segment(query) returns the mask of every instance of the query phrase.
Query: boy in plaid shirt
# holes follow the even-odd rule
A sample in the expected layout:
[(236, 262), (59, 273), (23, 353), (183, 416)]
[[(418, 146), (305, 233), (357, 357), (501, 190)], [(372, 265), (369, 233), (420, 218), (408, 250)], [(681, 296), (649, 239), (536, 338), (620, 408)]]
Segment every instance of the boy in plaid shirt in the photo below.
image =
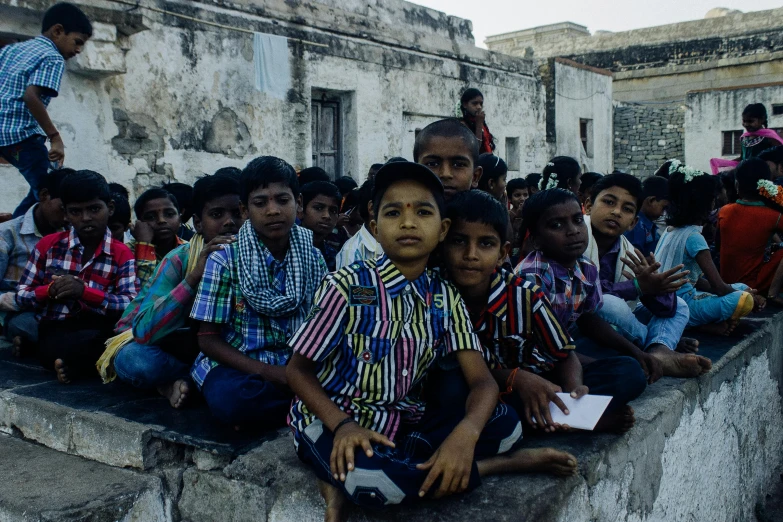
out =
[[(47, 10), (42, 20), (42, 35), (27, 41), (4, 47), (0, 52), (0, 76), (3, 80), (0, 84), (0, 156), (17, 168), (30, 185), (30, 191), (13, 213), (13, 217), (19, 217), (38, 201), (38, 187), (41, 179), (46, 176), (51, 161), (62, 166), (64, 159), (64, 145), (59, 133), (46, 112), (51, 98), (57, 97), (65, 65), (65, 61), (79, 54), (92, 33), (91, 23), (78, 7), (67, 3), (59, 3)], [(47, 151), (45, 144), (47, 138), (51, 143), (51, 150)]]
[(55, 370), (60, 383), (69, 383), (73, 377), (95, 372), (95, 362), (103, 352), (105, 341), (112, 336), (114, 324), (137, 293), (137, 288), (133, 254), (124, 244), (112, 238), (108, 223), (113, 207), (107, 182), (103, 176), (95, 172), (84, 170), (68, 175), (63, 181), (60, 188), (62, 201), (72, 229), (46, 236), (37, 244), (30, 257), (18, 287), (17, 304), (22, 308), (35, 309), (39, 318), (39, 359), (44, 367)]

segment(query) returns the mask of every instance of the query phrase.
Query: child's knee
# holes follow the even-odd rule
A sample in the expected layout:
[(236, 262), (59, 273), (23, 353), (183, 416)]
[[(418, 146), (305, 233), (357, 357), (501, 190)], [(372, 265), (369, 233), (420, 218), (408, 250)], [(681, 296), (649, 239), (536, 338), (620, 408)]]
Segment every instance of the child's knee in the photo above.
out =
[(618, 381), (618, 389), (615, 397), (620, 403), (624, 404), (633, 400), (641, 395), (647, 387), (647, 378), (641, 366), (637, 360), (631, 357), (625, 356), (613, 357), (613, 369)]
[(521, 442), (523, 438), (523, 428), (518, 414), (515, 409), (503, 403), (497, 405), (493, 414), (482, 433), (479, 446), (487, 446), (486, 451), (480, 451), (481, 447), (477, 447), (477, 453), (485, 453), (477, 456), (490, 456), (494, 454), (503, 454), (516, 448)]

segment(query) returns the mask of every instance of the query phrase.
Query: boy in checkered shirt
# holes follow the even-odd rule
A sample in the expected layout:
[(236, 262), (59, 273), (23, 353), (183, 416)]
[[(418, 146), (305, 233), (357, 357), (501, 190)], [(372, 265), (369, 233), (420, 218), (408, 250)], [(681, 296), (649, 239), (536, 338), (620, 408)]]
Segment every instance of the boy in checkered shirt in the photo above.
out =
[(39, 340), (38, 357), (44, 367), (56, 371), (59, 382), (69, 383), (72, 378), (97, 373), (95, 363), (104, 350), (104, 342), (113, 335), (114, 324), (137, 294), (137, 280), (134, 267), (134, 256), (128, 247), (113, 239), (107, 223), (114, 209), (107, 182), (101, 174), (83, 169), (68, 175), (60, 186), (61, 199), (72, 227), (68, 230), (46, 236), (38, 242), (29, 259), (19, 284), (16, 299), (19, 308), (35, 310), (39, 321)]
[[(30, 191), (15, 210), (13, 217), (22, 216), (38, 199), (38, 185), (47, 174), (51, 161), (62, 166), (64, 159), (64, 144), (46, 109), (50, 100), (58, 95), (66, 61), (80, 53), (85, 43), (92, 36), (92, 26), (85, 14), (76, 6), (66, 3), (58, 3), (45, 12), (42, 23), (42, 34), (36, 38), (4, 47), (0, 52), (0, 76), (3, 80), (0, 84), (0, 156), (18, 169), (30, 186)], [(47, 139), (52, 143), (49, 152), (45, 145)]]

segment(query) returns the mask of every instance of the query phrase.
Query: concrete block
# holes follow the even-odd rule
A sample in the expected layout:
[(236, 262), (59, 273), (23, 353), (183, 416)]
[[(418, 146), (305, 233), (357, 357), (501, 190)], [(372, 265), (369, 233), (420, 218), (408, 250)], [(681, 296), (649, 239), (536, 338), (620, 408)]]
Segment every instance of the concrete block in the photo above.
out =
[(114, 43), (89, 40), (84, 47), (82, 53), (67, 62), (67, 66), (68, 70), (76, 74), (93, 78), (103, 78), (126, 73), (125, 52)]
[(221, 469), (228, 465), (231, 459), (229, 455), (216, 454), (216, 453), (199, 449), (196, 449), (193, 453), (192, 459), (198, 469), (204, 471)]
[(265, 520), (268, 509), (267, 499), (268, 489), (248, 483), (231, 480), (218, 473), (194, 470), (185, 471), (183, 478), (183, 491), (178, 506), (180, 513), (184, 520), (192, 522), (212, 522), (218, 520), (228, 522), (257, 522), (261, 520)]

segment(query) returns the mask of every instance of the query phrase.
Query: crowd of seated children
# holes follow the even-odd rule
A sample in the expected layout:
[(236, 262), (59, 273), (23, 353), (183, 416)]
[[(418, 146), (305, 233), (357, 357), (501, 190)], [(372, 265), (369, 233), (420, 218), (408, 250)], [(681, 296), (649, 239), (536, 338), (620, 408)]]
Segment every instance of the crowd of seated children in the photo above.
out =
[(185, 404), (190, 392), (189, 372), (199, 349), (189, 318), (195, 296), (210, 254), (235, 242), (237, 233), (243, 221), (239, 206), (239, 184), (237, 175), (219, 173), (201, 178), (194, 183), (192, 198), (193, 221), (196, 233), (188, 243), (179, 246), (164, 256), (147, 285), (128, 307), (116, 327), (117, 336), (112, 339), (98, 364), (100, 373), (106, 383), (113, 380), (114, 374), (122, 381), (143, 389), (155, 389), (169, 400), (172, 407), (178, 408)]
[[(692, 377), (700, 375), (712, 368), (709, 359), (688, 353), (698, 351), (698, 343), (690, 338), (680, 339), (689, 319), (688, 305), (674, 293), (685, 283), (681, 265), (671, 267), (662, 272), (652, 253), (645, 254), (634, 248), (622, 234), (635, 226), (643, 197), (642, 183), (633, 175), (618, 173), (603, 177), (593, 185), (592, 192), (585, 205), (588, 240), (587, 256), (598, 268), (603, 301), (599, 315), (625, 337), (658, 360), (663, 376)], [(604, 351), (604, 346), (600, 351), (590, 350), (592, 356)], [(640, 301), (633, 309), (627, 304)]]
[(370, 223), (371, 219), (370, 206), (373, 187), (373, 180), (368, 178), (356, 192), (355, 206), (351, 211), (351, 215), (357, 215), (361, 218), (362, 226), (342, 247), (336, 257), (336, 268), (338, 269), (366, 259), (376, 259), (383, 254), (383, 249), (370, 230)]
[(177, 235), (181, 226), (179, 206), (178, 202), (172, 194), (161, 188), (150, 188), (141, 194), (134, 204), (134, 211), (137, 220), (130, 229), (134, 239), (127, 243), (128, 247), (134, 252), (137, 275), (141, 289), (145, 286), (161, 259), (177, 246), (181, 245), (186, 242)]
[(342, 197), (337, 186), (331, 182), (321, 181), (315, 181), (303, 185), (300, 190), (301, 196), (301, 208), (298, 212), (298, 216), (301, 226), (312, 232), (314, 245), (322, 254), (329, 271), (336, 271), (336, 262), (337, 250), (327, 240), (337, 224)]
[(478, 164), (482, 169), (482, 174), (477, 187), (480, 190), (488, 193), (500, 201), (507, 202), (506, 188), (507, 184), (506, 181), (508, 169), (504, 160), (490, 153), (485, 153), (480, 155)]
[(38, 358), (45, 368), (55, 371), (60, 382), (67, 383), (74, 378), (95, 373), (95, 362), (104, 350), (104, 343), (112, 334), (115, 323), (137, 293), (137, 284), (133, 255), (127, 246), (112, 238), (108, 225), (113, 206), (107, 182), (99, 173), (81, 169), (64, 177), (60, 185), (60, 197), (71, 229), (48, 235), (39, 241), (30, 256), (18, 286), (17, 303), (22, 310), (34, 310), (39, 318)]
[(60, 186), (64, 177), (75, 171), (63, 168), (51, 172), (42, 179), (38, 187), (39, 202), (30, 207), (25, 214), (0, 225), (0, 289), (0, 321), (3, 327), (6, 339), (12, 342), (15, 356), (20, 357), (25, 349), (36, 347), (38, 340), (38, 324), (33, 310), (20, 310), (16, 302), (16, 292), (29, 258), (39, 240), (48, 235), (63, 230), (67, 223), (62, 203)]
[(660, 235), (655, 222), (664, 215), (669, 204), (668, 195), (668, 179), (658, 176), (651, 176), (642, 182), (642, 194), (643, 199), (638, 214), (638, 219), (636, 225), (624, 234), (633, 247), (648, 256), (655, 251)]
[(718, 219), (718, 226), (720, 242), (720, 275), (723, 280), (730, 283), (741, 283), (757, 290), (771, 302), (777, 304), (781, 303), (780, 293), (783, 280), (783, 249), (770, 253), (770, 248), (773, 243), (779, 243), (779, 235), (783, 233), (783, 209), (770, 198), (770, 191), (774, 192), (780, 190), (769, 180), (770, 174), (767, 162), (758, 157), (742, 161), (736, 170), (736, 185), (739, 195), (737, 202), (721, 207)]
[(251, 161), (241, 173), (239, 185), (241, 210), (248, 218), (239, 230), (236, 241), (212, 253), (207, 261), (190, 316), (199, 323), (198, 344), (201, 351), (190, 373), (215, 418), (232, 426), (261, 423), (269, 427), (283, 424), (292, 397), (286, 377), (285, 367), (291, 352), (286, 342), (302, 323), (310, 310), (316, 289), (327, 270), (323, 257), (313, 245), (313, 232), (295, 224), (299, 193), (295, 169), (281, 159), (265, 156)]
[[(501, 390), (503, 401), (516, 409), (519, 415), (530, 427), (548, 432), (569, 428), (552, 422), (548, 403), (553, 402), (567, 414), (568, 410), (555, 393), (564, 392), (577, 399), (588, 393), (613, 396), (613, 400), (597, 426), (598, 430), (625, 431), (633, 425), (633, 413), (625, 406), (645, 389), (646, 378), (638, 362), (630, 357), (616, 356), (581, 364), (572, 339), (551, 308), (548, 299), (540, 288), (502, 267), (510, 247), (507, 235), (507, 212), (499, 202), (478, 191), (472, 191), (460, 195), (449, 203), (446, 216), (452, 221), (444, 245), (444, 268), (448, 278), (457, 288), (466, 304), (473, 326), (487, 355), (493, 375)], [(438, 407), (460, 406), (459, 392), (450, 391), (448, 402)]]
[[(375, 177), (372, 230), (386, 253), (380, 259), (366, 260), (330, 274), (319, 289), (312, 313), (290, 341), (294, 353), (285, 373), (297, 397), (291, 408), (290, 421), (299, 458), (314, 470), (327, 505), (326, 520), (340, 520), (347, 500), (362, 506), (378, 507), (470, 490), (478, 485), (483, 475), (531, 469), (531, 461), (519, 447), (523, 433), (516, 411), (498, 402), (498, 387), (483, 360), (480, 342), (472, 331), (468, 312), (456, 289), (427, 267), (430, 255), (447, 234), (450, 222), (442, 217), (444, 186), (430, 170), (413, 163), (386, 164)], [(447, 411), (429, 407), (417, 391), (437, 359), (453, 352), (469, 389), (463, 415), (448, 415)], [(555, 473), (572, 474), (577, 463), (572, 456), (551, 450), (545, 464), (535, 463)]]
[(687, 282), (676, 292), (688, 305), (690, 317), (687, 326), (711, 333), (728, 335), (735, 329), (742, 317), (764, 307), (765, 299), (743, 283), (726, 284), (721, 277), (711, 257), (709, 246), (701, 232), (703, 226), (714, 206), (719, 182), (716, 178), (675, 161), (670, 164), (668, 226), (662, 235), (655, 253), (655, 259), (660, 263), (662, 272), (682, 265), (687, 273)]

